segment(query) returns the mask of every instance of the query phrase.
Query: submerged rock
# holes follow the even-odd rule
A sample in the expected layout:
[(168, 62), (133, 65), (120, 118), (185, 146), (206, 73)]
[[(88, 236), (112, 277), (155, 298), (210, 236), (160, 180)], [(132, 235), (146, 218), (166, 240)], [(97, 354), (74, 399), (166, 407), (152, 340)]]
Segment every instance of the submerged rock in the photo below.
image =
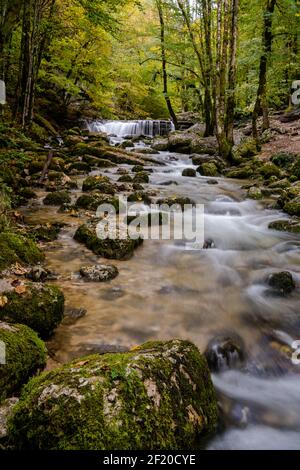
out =
[(165, 205), (171, 207), (169, 208), (174, 207), (179, 206), (177, 207), (183, 210), (184, 210), (185, 206), (195, 206), (196, 203), (191, 199), (188, 197), (174, 196), (176, 197), (169, 197), (162, 199), (157, 200), (157, 204), (161, 206)]
[(300, 221), (286, 220), (276, 220), (278, 221), (271, 222), (268, 227), (272, 230), (280, 231), (284, 231), (294, 233), (300, 233)]
[(214, 432), (217, 424), (217, 402), (206, 361), (192, 343), (175, 340), (167, 342), (150, 342), (127, 353), (89, 356), (47, 373), (32, 381), (26, 386), (9, 422), (10, 439), (17, 449), (70, 450), (129, 450), (200, 449), (203, 439)]
[(245, 358), (245, 348), (244, 343), (241, 337), (235, 333), (231, 333), (227, 335), (219, 335), (212, 339), (209, 343), (206, 349), (205, 354), (207, 361), (211, 371), (216, 372), (221, 372), (230, 369), (237, 368), (241, 367), (244, 362)]
[(211, 249), (216, 248), (216, 246), (214, 240), (210, 239), (206, 239), (208, 240), (205, 240), (203, 247), (203, 249)]
[(41, 266), (34, 266), (26, 275), (26, 277), (34, 282), (44, 282), (57, 279), (57, 276), (50, 271), (45, 268)]
[(46, 348), (42, 340), (39, 339), (36, 333), (26, 326), (18, 324), (13, 325), (0, 321), (0, 340), (5, 346), (5, 355), (3, 355), (4, 352), (1, 347), (0, 386), (0, 401), (19, 392), (22, 386), (27, 382), (30, 377), (40, 369), (43, 369), (46, 363)]
[(295, 282), (291, 273), (287, 272), (281, 272), (279, 273), (275, 273), (270, 275), (267, 281), (268, 285), (271, 287), (274, 292), (275, 295), (285, 296), (292, 293), (295, 290), (296, 286)]
[(3, 293), (8, 302), (0, 309), (0, 319), (15, 323), (21, 323), (30, 327), (38, 333), (43, 338), (48, 338), (59, 324), (62, 320), (64, 312), (64, 295), (58, 287), (37, 283), (33, 284), (27, 282), (23, 287), (22, 292), (16, 290)]
[(118, 270), (115, 266), (111, 265), (105, 265), (101, 265), (87, 266), (83, 267), (80, 269), (80, 273), (83, 277), (85, 280), (93, 282), (105, 282), (114, 279), (119, 274)]

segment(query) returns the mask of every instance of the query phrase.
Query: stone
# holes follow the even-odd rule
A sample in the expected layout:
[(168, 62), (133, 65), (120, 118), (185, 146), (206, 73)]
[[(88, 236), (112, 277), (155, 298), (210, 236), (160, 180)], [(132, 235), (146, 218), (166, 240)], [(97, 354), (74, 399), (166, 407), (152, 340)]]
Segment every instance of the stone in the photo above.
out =
[(267, 280), (267, 284), (271, 287), (274, 292), (275, 295), (286, 296), (290, 294), (296, 289), (296, 285), (292, 275), (288, 272), (282, 272), (278, 273), (275, 273), (270, 275)]
[(80, 269), (80, 273), (83, 278), (88, 281), (95, 282), (105, 282), (114, 279), (119, 274), (118, 270), (115, 266), (111, 265), (107, 265), (101, 264), (102, 265), (87, 266), (83, 267)]
[(211, 371), (216, 372), (222, 372), (226, 370), (239, 368), (243, 365), (246, 356), (244, 343), (241, 337), (233, 332), (229, 332), (228, 334), (222, 334), (218, 335), (211, 340), (208, 345), (205, 352), (205, 356)]
[(192, 168), (187, 168), (183, 170), (182, 175), (184, 177), (196, 177), (196, 170)]

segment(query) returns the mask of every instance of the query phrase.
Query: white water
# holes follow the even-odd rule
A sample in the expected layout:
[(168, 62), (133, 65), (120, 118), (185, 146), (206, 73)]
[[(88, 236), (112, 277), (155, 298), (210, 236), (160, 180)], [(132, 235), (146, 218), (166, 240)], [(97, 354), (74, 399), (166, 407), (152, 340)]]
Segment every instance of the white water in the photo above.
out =
[(118, 137), (120, 138), (128, 136), (142, 136), (153, 137), (157, 135), (165, 135), (169, 132), (175, 130), (174, 124), (170, 121), (150, 120), (137, 120), (135, 121), (95, 121), (87, 124), (88, 128), (90, 132), (103, 132), (109, 135)]

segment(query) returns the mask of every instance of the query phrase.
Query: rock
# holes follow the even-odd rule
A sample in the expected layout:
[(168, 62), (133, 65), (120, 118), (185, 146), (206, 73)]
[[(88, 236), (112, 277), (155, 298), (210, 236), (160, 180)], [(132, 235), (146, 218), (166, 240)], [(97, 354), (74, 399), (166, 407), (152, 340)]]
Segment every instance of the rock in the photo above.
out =
[(192, 168), (187, 168), (183, 170), (182, 175), (182, 176), (187, 177), (196, 177), (196, 170)]
[(80, 269), (80, 273), (83, 277), (85, 280), (93, 282), (105, 282), (114, 279), (119, 274), (118, 270), (115, 266), (111, 265), (105, 265), (101, 265), (87, 266), (83, 267)]
[(215, 137), (209, 137), (203, 138), (195, 137), (197, 138), (193, 138), (190, 147), (190, 153), (214, 155), (217, 155), (218, 153), (219, 148), (217, 140)]
[(259, 170), (259, 173), (266, 179), (270, 178), (272, 176), (280, 177), (281, 175), (281, 171), (274, 163), (268, 162), (269, 163), (265, 163)]
[(136, 191), (143, 191), (144, 189), (144, 188), (140, 183), (134, 182), (132, 186), (133, 190)]
[(132, 183), (133, 179), (130, 175), (126, 174), (127, 175), (123, 175), (119, 177), (118, 182)]
[(98, 255), (108, 259), (117, 259), (121, 260), (126, 259), (130, 259), (133, 255), (135, 249), (143, 243), (142, 238), (132, 239), (129, 236), (128, 231), (117, 227), (115, 238), (109, 238), (103, 239), (98, 237), (96, 232), (97, 224), (97, 220), (92, 220), (92, 221), (79, 227), (74, 235), (74, 239), (80, 243), (82, 243), (89, 249)]
[(84, 180), (82, 188), (82, 191), (85, 192), (96, 190), (102, 193), (112, 195), (114, 196), (116, 191), (114, 186), (110, 181), (108, 177), (100, 175), (96, 176), (90, 176)]
[(168, 139), (161, 139), (159, 140), (155, 140), (153, 144), (152, 143), (152, 147), (154, 150), (161, 151), (167, 151), (169, 147), (169, 143)]
[(13, 397), (3, 401), (0, 406), (0, 450), (4, 450), (9, 449), (8, 439), (8, 419), (12, 416), (13, 408), (19, 401), (19, 398), (15, 397)]
[(300, 222), (289, 220), (278, 220), (271, 223), (270, 223), (268, 228), (272, 230), (283, 231), (294, 233), (300, 233)]
[(295, 290), (296, 286), (295, 282), (291, 273), (287, 272), (281, 272), (279, 273), (275, 273), (270, 275), (267, 280), (268, 285), (272, 288), (272, 290), (276, 295), (285, 296), (292, 293)]
[(80, 161), (79, 162), (75, 162), (70, 165), (69, 170), (76, 170), (83, 173), (88, 173), (90, 172), (92, 168), (90, 164), (86, 162)]
[(36, 240), (46, 242), (50, 242), (56, 240), (63, 225), (64, 224), (58, 223), (47, 223), (49, 224), (39, 225), (32, 227), (31, 232), (34, 236)]
[(201, 164), (197, 170), (202, 176), (213, 177), (217, 176), (218, 174), (218, 169), (214, 162), (208, 162), (210, 163), (205, 163)]
[(204, 163), (208, 163), (215, 158), (211, 155), (204, 155), (192, 154), (191, 156), (192, 162), (194, 165), (198, 165), (198, 166)]
[[(148, 194), (142, 191), (136, 191), (136, 192), (129, 194), (128, 199), (127, 197), (128, 202), (142, 202), (148, 205), (150, 205), (152, 201), (151, 202), (151, 198), (148, 195)], [(135, 187), (136, 189), (136, 186)]]
[(147, 147), (137, 147), (139, 148), (135, 148), (131, 151), (134, 153), (136, 153), (148, 155), (156, 155), (157, 153), (157, 151), (151, 148)]
[(134, 177), (133, 182), (136, 183), (142, 184), (147, 183), (149, 183), (149, 175), (144, 171), (140, 171), (142, 172), (137, 172)]
[(289, 202), (284, 205), (284, 211), (288, 213), (290, 215), (300, 216), (300, 197), (296, 197), (298, 198), (293, 199)]
[(171, 180), (167, 181), (166, 181), (159, 183), (159, 185), (164, 186), (178, 185), (178, 182)]
[(241, 337), (234, 333), (230, 333), (224, 335), (222, 334), (217, 336), (210, 341), (208, 345), (204, 354), (207, 360), (209, 367), (212, 372), (222, 372), (229, 369), (233, 369), (240, 368), (243, 364), (245, 360), (245, 348), (244, 343)]
[(16, 323), (21, 323), (28, 326), (37, 332), (43, 338), (48, 338), (59, 324), (62, 320), (64, 312), (64, 296), (59, 287), (36, 283), (34, 284), (26, 283), (24, 286), (24, 292), (18, 293), (16, 290), (2, 293), (7, 298), (7, 302), (0, 310), (0, 320)]
[(41, 266), (34, 266), (26, 275), (26, 277), (34, 282), (45, 282), (50, 280), (54, 280), (58, 277), (52, 273), (48, 270), (44, 268)]
[(75, 208), (85, 209), (87, 210), (96, 211), (100, 205), (105, 204), (110, 204), (115, 210), (117, 214), (119, 210), (119, 202), (117, 198), (112, 196), (95, 191), (89, 194), (84, 194), (80, 196), (77, 200), (75, 204)]
[(277, 180), (276, 178), (276, 181), (272, 182), (268, 185), (269, 188), (274, 189), (286, 189), (290, 187), (291, 185), (291, 184), (287, 178), (283, 178), (285, 179)]
[(44, 255), (38, 247), (36, 243), (32, 240), (9, 230), (4, 231), (0, 232), (0, 272), (7, 268), (14, 263), (35, 264), (44, 260)]
[(297, 160), (293, 166), (291, 170), (291, 174), (297, 178), (297, 180), (300, 180), (300, 154), (297, 159)]
[(233, 158), (235, 159), (242, 158), (250, 158), (255, 156), (258, 154), (259, 150), (257, 143), (257, 141), (251, 137), (250, 137), (243, 139), (241, 143), (233, 148)]
[(141, 214), (140, 216), (132, 215), (128, 215), (125, 220), (125, 221), (128, 225), (135, 221), (136, 223), (138, 222), (141, 226), (146, 227), (157, 226), (161, 226), (166, 225), (169, 221), (169, 215), (161, 212), (151, 212), (153, 213)]
[(214, 240), (210, 239), (206, 239), (208, 240), (205, 240), (203, 247), (203, 249), (211, 249), (216, 248), (216, 246)]
[(59, 191), (48, 194), (43, 200), (44, 205), (48, 205), (59, 206), (63, 204), (67, 204), (71, 202), (71, 198), (69, 194), (67, 192), (63, 191)]
[(230, 170), (226, 175), (228, 178), (239, 179), (246, 179), (250, 178), (253, 174), (254, 173), (252, 168), (250, 166), (246, 165), (246, 166), (237, 167)]
[(144, 166), (140, 165), (135, 165), (134, 167), (133, 165), (132, 172), (135, 173), (144, 172)]
[[(19, 392), (22, 386), (27, 382), (29, 378), (39, 370), (44, 368), (46, 364), (46, 348), (42, 340), (39, 339), (36, 333), (26, 326), (18, 324), (13, 325), (0, 321), (0, 340), (5, 346), (5, 356), (2, 346), (0, 352), (1, 365), (0, 370), (0, 401)], [(2, 363), (4, 360), (5, 364)]]
[(185, 206), (195, 206), (196, 204), (193, 200), (188, 197), (183, 197), (178, 196), (174, 197), (169, 197), (162, 199), (157, 200), (157, 204), (161, 206), (163, 205), (171, 207), (177, 206), (181, 209), (184, 210)]
[(217, 401), (206, 362), (196, 347), (188, 342), (175, 340), (168, 342), (151, 342), (126, 353), (96, 355), (77, 360), (70, 364), (44, 374), (26, 386), (9, 422), (10, 437), (15, 448), (19, 449), (44, 450), (170, 450), (175, 449), (179, 450), (200, 449), (203, 445), (203, 440), (215, 431), (217, 423)]
[(71, 153), (75, 155), (89, 155), (109, 161), (116, 164), (130, 164), (128, 165), (141, 164), (142, 154), (140, 159), (138, 154), (135, 155), (131, 152), (121, 149), (113, 148), (105, 145), (101, 146), (96, 141), (95, 145), (83, 143), (78, 144), (72, 149)]
[(211, 179), (207, 181), (207, 184), (212, 185), (218, 185), (219, 183), (217, 180)]
[(74, 309), (68, 309), (65, 311), (65, 315), (62, 323), (65, 325), (71, 325), (76, 323), (77, 321), (85, 316), (87, 312), (85, 309), (81, 308), (76, 308)]
[(248, 191), (247, 196), (252, 199), (259, 200), (263, 198), (263, 194), (260, 188), (256, 187), (257, 186), (252, 186)]
[(271, 162), (277, 166), (282, 169), (288, 169), (293, 163), (295, 159), (295, 156), (292, 154), (284, 152), (279, 152), (281, 153), (276, 154), (271, 157)]

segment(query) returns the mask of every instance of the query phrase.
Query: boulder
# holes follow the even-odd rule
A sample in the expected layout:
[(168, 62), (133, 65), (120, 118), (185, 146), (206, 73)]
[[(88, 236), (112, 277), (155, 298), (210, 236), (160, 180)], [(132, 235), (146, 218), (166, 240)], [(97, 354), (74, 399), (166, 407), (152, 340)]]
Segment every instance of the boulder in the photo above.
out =
[(218, 169), (215, 163), (211, 162), (207, 162), (209, 163), (203, 163), (198, 167), (197, 172), (199, 172), (202, 176), (213, 177), (217, 176), (218, 174)]
[(149, 175), (144, 171), (140, 171), (136, 173), (133, 179), (133, 182), (136, 183), (142, 184), (149, 183)]
[(272, 176), (280, 177), (281, 175), (281, 170), (273, 163), (269, 162), (262, 165), (263, 166), (259, 169), (259, 173), (266, 179), (268, 179)]
[(69, 194), (67, 192), (63, 191), (56, 191), (58, 192), (53, 192), (48, 194), (43, 200), (43, 205), (48, 205), (59, 206), (63, 204), (67, 204), (71, 202), (71, 198)]
[(271, 162), (280, 168), (285, 170), (289, 168), (293, 163), (295, 159), (295, 156), (292, 154), (284, 152), (279, 152), (281, 153), (276, 154), (271, 157)]
[(120, 353), (89, 356), (44, 374), (30, 382), (24, 389), (20, 401), (16, 406), (8, 424), (11, 442), (16, 449), (47, 450), (175, 450), (201, 449), (204, 440), (215, 431), (217, 423), (217, 402), (206, 361), (195, 346), (185, 341), (174, 340), (167, 342), (149, 342), (126, 353)]
[(206, 349), (205, 354), (210, 370), (214, 372), (222, 372), (226, 370), (240, 368), (243, 364), (245, 360), (245, 346), (241, 337), (234, 333), (230, 333), (226, 334), (220, 334), (213, 338), (209, 343)]
[(82, 188), (82, 191), (85, 192), (96, 190), (102, 193), (111, 195), (115, 195), (115, 187), (110, 181), (108, 177), (100, 175), (96, 175), (98, 176), (90, 176), (84, 180)]
[(17, 233), (9, 230), (5, 230), (0, 233), (0, 272), (7, 268), (14, 263), (36, 264), (44, 259), (44, 255), (33, 240)]
[(269, 229), (272, 230), (289, 232), (294, 233), (300, 233), (300, 221), (284, 220), (276, 220), (278, 221), (271, 222), (269, 225)]
[[(42, 340), (39, 339), (36, 333), (26, 326), (18, 324), (10, 324), (0, 321), (0, 354), (1, 363), (0, 368), (0, 401), (12, 396), (20, 391), (21, 387), (29, 380), (29, 378), (39, 370), (44, 368), (46, 364), (46, 347)], [(3, 348), (2, 343), (5, 348), (5, 355)]]
[(116, 227), (116, 236), (109, 238), (99, 238), (97, 234), (97, 220), (93, 220), (79, 227), (74, 236), (75, 240), (83, 244), (94, 253), (107, 259), (120, 259), (118, 260), (130, 259), (133, 255), (135, 249), (143, 243), (142, 238), (133, 239), (129, 237), (128, 230), (121, 227)]
[(157, 204), (161, 206), (163, 205), (171, 207), (177, 206), (181, 209), (184, 210), (185, 206), (195, 206), (196, 203), (191, 199), (188, 197), (184, 197), (176, 196), (174, 197), (168, 197), (161, 199), (157, 200)]
[(263, 194), (260, 188), (256, 187), (257, 186), (252, 186), (248, 191), (247, 196), (252, 199), (259, 200), (263, 198)]
[(85, 209), (92, 211), (96, 211), (100, 205), (104, 204), (108, 204), (112, 206), (118, 213), (119, 209), (119, 202), (117, 198), (106, 194), (102, 194), (101, 192), (96, 191), (89, 194), (80, 195), (75, 204), (75, 208)]
[(32, 227), (31, 232), (34, 236), (36, 240), (44, 242), (50, 242), (56, 240), (62, 227), (62, 223), (46, 223), (48, 224), (39, 225)]
[(80, 273), (83, 278), (88, 281), (95, 282), (105, 282), (114, 279), (119, 274), (118, 270), (115, 266), (111, 265), (106, 265), (102, 264), (102, 265), (98, 264), (100, 265), (89, 266), (85, 266), (80, 269)]
[(278, 273), (275, 273), (270, 275), (267, 280), (267, 283), (271, 288), (275, 295), (285, 296), (290, 294), (295, 290), (296, 286), (295, 282), (291, 273), (287, 272), (282, 272)]
[(0, 309), (0, 320), (15, 323), (20, 323), (28, 326), (37, 332), (43, 338), (48, 338), (53, 332), (62, 320), (64, 312), (64, 295), (58, 287), (37, 283), (32, 284), (27, 281), (22, 287), (22, 291), (19, 287), (12, 291), (4, 292), (3, 295), (7, 301)]
[(187, 177), (196, 177), (196, 170), (192, 168), (187, 168), (183, 170), (182, 175), (182, 176)]
[(284, 207), (284, 211), (288, 213), (290, 215), (296, 216), (300, 216), (300, 197), (296, 197), (298, 198), (293, 199), (285, 204)]

